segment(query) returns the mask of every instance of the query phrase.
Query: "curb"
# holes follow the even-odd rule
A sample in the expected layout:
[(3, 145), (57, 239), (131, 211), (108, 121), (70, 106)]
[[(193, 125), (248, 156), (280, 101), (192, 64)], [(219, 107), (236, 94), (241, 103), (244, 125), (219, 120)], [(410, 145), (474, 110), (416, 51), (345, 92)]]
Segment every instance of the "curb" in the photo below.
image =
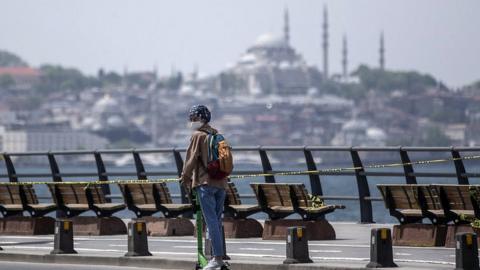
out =
[[(70, 264), (95, 265), (120, 266), (138, 267), (145, 268), (157, 268), (160, 266), (166, 269), (194, 269), (196, 261), (192, 259), (178, 260), (169, 259), (154, 257), (113, 257), (80, 255), (76, 254), (72, 255), (29, 254), (15, 253), (6, 253), (0, 252), (0, 261), (26, 262), (33, 263), (47, 263)], [(264, 262), (252, 263), (248, 263), (240, 261), (232, 261), (232, 270), (311, 270), (315, 269), (322, 270), (346, 270), (367, 269), (363, 267), (331, 266), (323, 266), (316, 264), (273, 264)]]

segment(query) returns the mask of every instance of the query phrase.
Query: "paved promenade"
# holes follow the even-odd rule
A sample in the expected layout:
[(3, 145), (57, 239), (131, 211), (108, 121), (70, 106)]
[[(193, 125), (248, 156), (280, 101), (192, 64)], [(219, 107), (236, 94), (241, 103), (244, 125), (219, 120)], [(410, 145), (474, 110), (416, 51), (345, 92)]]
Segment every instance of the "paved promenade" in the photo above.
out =
[[(52, 263), (90, 264), (147, 267), (166, 269), (193, 269), (196, 256), (196, 240), (192, 237), (149, 237), (149, 249), (154, 256), (150, 257), (124, 258), (124, 254), (127, 250), (127, 236), (94, 236), (90, 237), (80, 236), (75, 237), (75, 248), (79, 254), (54, 256), (47, 255), (53, 248), (53, 235), (48, 236), (0, 236), (0, 245), (4, 250), (0, 252), (0, 260), (5, 261), (41, 262)], [(369, 260), (369, 238), (371, 228), (384, 227), (391, 227), (393, 225), (344, 223), (333, 223), (338, 239), (334, 241), (309, 241), (310, 256), (314, 262), (313, 264), (296, 265), (288, 267), (282, 265), (282, 269), (333, 269), (364, 269)], [(227, 239), (227, 252), (231, 259), (232, 269), (280, 269), (279, 266), (285, 258), (285, 241), (266, 241), (256, 238), (247, 239)], [(455, 250), (451, 248), (430, 248), (394, 247), (394, 259), (402, 269), (453, 269), (455, 260)]]

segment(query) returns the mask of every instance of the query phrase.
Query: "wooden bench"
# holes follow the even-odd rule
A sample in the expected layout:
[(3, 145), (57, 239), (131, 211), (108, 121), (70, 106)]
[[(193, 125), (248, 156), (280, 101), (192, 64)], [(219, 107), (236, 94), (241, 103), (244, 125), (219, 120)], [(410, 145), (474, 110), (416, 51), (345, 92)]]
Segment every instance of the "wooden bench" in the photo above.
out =
[(166, 183), (144, 183), (140, 184), (132, 183), (134, 184), (118, 184), (121, 191), (128, 209), (134, 212), (138, 216), (136, 217), (150, 216), (158, 212), (162, 212), (164, 216), (168, 218), (173, 217), (178, 217), (178, 216), (192, 211), (192, 204), (176, 204), (172, 202), (170, 193)]
[(342, 205), (326, 205), (315, 207), (313, 207), (312, 203), (308, 198), (308, 193), (304, 185), (300, 183), (283, 184), (271, 183), (252, 183), (251, 186), (256, 196), (262, 210), (262, 211), (266, 212), (271, 220), (280, 219), (288, 216), (292, 214), (297, 213), (301, 216), (303, 220), (315, 220), (322, 219), (327, 214), (339, 209), (346, 208)]
[(439, 193), (429, 185), (392, 184), (381, 184), (377, 186), (383, 198), (386, 207), (389, 211), (390, 215), (398, 219), (401, 224), (416, 223), (427, 217), (433, 224), (446, 224), (448, 220), (445, 215), (445, 212), (440, 199)]
[(48, 213), (54, 211), (56, 208), (55, 204), (51, 203), (39, 203), (38, 198), (32, 185), (19, 185), (19, 186), (4, 184), (0, 184), (0, 210), (4, 217), (18, 215), (22, 215), (24, 211), (28, 211), (32, 217), (39, 217), (43, 216)]
[(262, 210), (258, 204), (242, 204), (237, 188), (233, 182), (228, 182), (226, 190), (225, 208), (224, 209), (225, 216), (232, 217), (236, 219), (244, 219), (253, 214), (260, 212)]
[(448, 221), (452, 221), (456, 224), (468, 223), (470, 221), (462, 220), (461, 216), (471, 219), (480, 217), (480, 211), (478, 203), (480, 198), (480, 186), (472, 185), (443, 185), (432, 185), (431, 187), (438, 195), (439, 193), (441, 203)]
[(20, 194), (21, 192), (20, 186), (7, 185), (3, 184), (0, 187), (0, 210), (3, 216), (4, 217), (15, 216), (19, 216), (23, 215), (24, 208), (22, 199)]
[(101, 185), (93, 184), (86, 186), (83, 184), (56, 184), (52, 183), (47, 185), (59, 210), (63, 211), (67, 217), (74, 217), (92, 209), (98, 217), (109, 217), (114, 213), (124, 209), (126, 205), (119, 203), (109, 203), (106, 198), (101, 187)]

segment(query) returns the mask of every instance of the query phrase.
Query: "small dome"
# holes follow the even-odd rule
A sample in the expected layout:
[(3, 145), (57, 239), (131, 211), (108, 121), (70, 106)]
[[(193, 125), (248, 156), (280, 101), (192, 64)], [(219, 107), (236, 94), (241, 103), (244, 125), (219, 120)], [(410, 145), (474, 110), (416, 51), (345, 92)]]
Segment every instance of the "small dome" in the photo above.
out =
[(286, 47), (287, 45), (283, 37), (272, 35), (274, 34), (263, 34), (258, 37), (254, 44), (254, 47), (268, 48), (281, 47)]
[(255, 55), (254, 55), (250, 53), (248, 53), (244, 54), (240, 59), (239, 62), (243, 64), (248, 64), (255, 63), (257, 59), (256, 59)]
[(111, 112), (115, 112), (119, 111), (119, 103), (113, 98), (108, 94), (107, 94), (99, 100), (94, 104), (93, 111), (97, 112), (98, 113)]

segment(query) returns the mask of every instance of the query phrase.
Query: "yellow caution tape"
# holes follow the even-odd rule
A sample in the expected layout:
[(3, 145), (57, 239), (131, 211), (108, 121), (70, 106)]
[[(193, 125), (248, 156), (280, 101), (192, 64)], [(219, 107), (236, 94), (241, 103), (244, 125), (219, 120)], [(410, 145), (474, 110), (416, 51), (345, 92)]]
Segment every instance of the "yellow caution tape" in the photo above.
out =
[[(323, 173), (327, 173), (349, 171), (355, 171), (375, 168), (376, 169), (380, 168), (399, 167), (404, 166), (433, 164), (459, 160), (469, 160), (480, 159), (480, 155), (476, 155), (472, 156), (467, 156), (459, 158), (452, 158), (416, 161), (404, 163), (377, 164), (364, 166), (336, 168), (331, 168), (316, 170), (292, 171), (287, 171), (267, 173), (263, 173), (239, 175), (232, 175), (228, 177), (231, 179), (241, 179), (257, 177), (280, 176), (309, 175), (317, 175)], [(20, 185), (39, 185), (43, 184), (52, 185), (69, 185), (73, 184), (80, 185), (86, 185), (85, 189), (90, 185), (121, 184), (139, 184), (156, 183), (177, 182), (181, 180), (178, 178), (160, 178), (162, 179), (146, 180), (110, 180), (102, 181), (98, 180), (94, 181), (64, 181), (60, 182), (44, 181), (14, 182), (5, 182), (0, 184), (5, 185), (11, 185), (15, 186)]]

